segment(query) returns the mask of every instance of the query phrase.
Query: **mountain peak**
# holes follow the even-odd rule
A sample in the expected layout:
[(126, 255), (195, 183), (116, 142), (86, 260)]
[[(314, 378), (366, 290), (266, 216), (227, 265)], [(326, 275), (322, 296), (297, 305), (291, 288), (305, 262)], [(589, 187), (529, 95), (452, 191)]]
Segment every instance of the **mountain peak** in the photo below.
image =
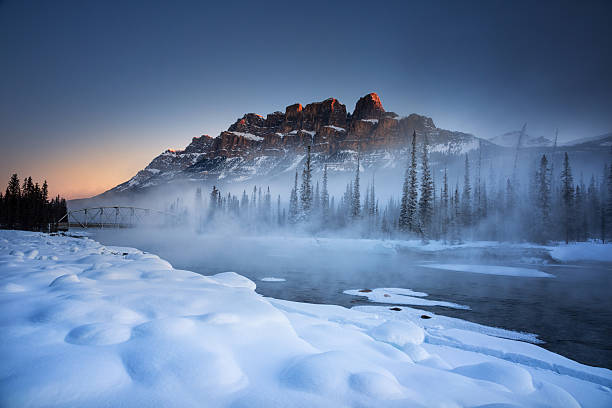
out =
[(385, 112), (379, 97), (376, 93), (369, 93), (358, 100), (356, 104), (355, 109), (353, 113), (353, 117), (355, 120), (366, 119), (379, 119)]

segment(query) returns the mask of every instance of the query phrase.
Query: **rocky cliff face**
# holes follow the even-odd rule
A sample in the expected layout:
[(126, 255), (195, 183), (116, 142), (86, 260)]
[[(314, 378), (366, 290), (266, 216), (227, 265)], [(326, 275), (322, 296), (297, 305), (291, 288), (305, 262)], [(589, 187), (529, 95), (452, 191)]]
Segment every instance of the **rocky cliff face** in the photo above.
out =
[(215, 138), (205, 135), (193, 138), (185, 150), (178, 151), (168, 150), (157, 157), (143, 170), (127, 182), (115, 187), (112, 191), (121, 191), (158, 185), (180, 178), (233, 181), (242, 181), (257, 176), (270, 176), (296, 168), (310, 145), (316, 162), (327, 163), (331, 169), (339, 171), (352, 168), (357, 151), (362, 155), (362, 163), (367, 166), (389, 166), (399, 159), (413, 132), (417, 133), (420, 143), (427, 137), (431, 152), (461, 154), (476, 148), (483, 141), (469, 134), (438, 129), (431, 118), (415, 114), (403, 117), (385, 110), (377, 94), (371, 93), (359, 99), (352, 113), (348, 113), (345, 105), (334, 98), (308, 104), (304, 107), (298, 103), (286, 107), (284, 112), (277, 111), (264, 117), (254, 113), (246, 114)]

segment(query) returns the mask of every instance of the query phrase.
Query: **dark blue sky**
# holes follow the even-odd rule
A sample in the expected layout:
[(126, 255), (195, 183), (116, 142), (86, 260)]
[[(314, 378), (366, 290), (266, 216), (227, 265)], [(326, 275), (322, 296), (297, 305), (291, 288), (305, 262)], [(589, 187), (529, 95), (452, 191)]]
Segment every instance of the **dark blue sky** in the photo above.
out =
[(612, 131), (612, 2), (531, 2), (503, 1), (397, 2), (263, 2), (253, 3), (221, 2), (53, 1), (0, 1), (0, 99), (1, 177), (6, 178), (14, 171), (48, 179), (69, 196), (87, 195), (108, 188), (130, 176), (166, 147), (184, 147), (192, 137), (204, 133), (216, 135), (245, 112), (269, 113), (296, 102), (306, 103), (335, 96), (352, 110), (358, 97), (373, 91), (379, 94), (386, 109), (405, 114), (415, 112), (431, 116), (439, 127), (470, 132), (485, 138), (516, 129), (527, 121), (530, 134), (550, 137), (558, 126), (562, 140), (596, 135)]

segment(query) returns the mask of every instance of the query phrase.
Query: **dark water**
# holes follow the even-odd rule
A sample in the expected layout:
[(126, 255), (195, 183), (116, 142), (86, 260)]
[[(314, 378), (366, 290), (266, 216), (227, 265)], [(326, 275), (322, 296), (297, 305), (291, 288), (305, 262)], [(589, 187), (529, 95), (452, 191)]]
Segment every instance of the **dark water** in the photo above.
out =
[[(459, 310), (442, 307), (409, 306), (490, 326), (538, 334), (544, 348), (588, 365), (612, 368), (612, 264), (592, 263), (553, 264), (546, 251), (529, 249), (464, 249), (426, 253), (414, 250), (401, 252), (351, 249), (349, 245), (340, 250), (330, 247), (296, 246), (290, 240), (270, 243), (232, 239), (182, 241), (174, 237), (109, 232), (97, 233), (93, 238), (107, 245), (131, 246), (157, 254), (171, 263), (175, 268), (190, 270), (206, 275), (232, 270), (255, 281), (258, 293), (271, 297), (301, 302), (335, 304), (348, 307), (370, 303), (367, 299), (343, 294), (346, 289), (389, 287), (407, 288), (428, 293), (427, 299), (448, 301), (469, 306), (472, 310)], [(445, 263), (500, 265), (533, 268), (555, 275), (551, 278), (514, 277), (440, 270), (419, 266), (430, 262)], [(262, 282), (263, 277), (285, 278), (286, 282)]]

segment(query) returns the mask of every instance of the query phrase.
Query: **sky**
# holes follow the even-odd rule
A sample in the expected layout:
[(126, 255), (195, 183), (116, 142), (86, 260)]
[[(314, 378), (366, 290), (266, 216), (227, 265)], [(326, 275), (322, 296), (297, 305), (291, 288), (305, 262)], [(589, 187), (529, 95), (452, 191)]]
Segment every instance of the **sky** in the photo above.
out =
[(467, 132), (486, 139), (521, 127), (526, 121), (529, 135), (551, 137), (557, 127), (562, 141), (612, 132), (612, 2), (514, 1), (289, 2), (117, 1), (36, 1), (0, 0), (0, 181), (3, 186), (13, 172), (49, 182), (51, 193), (71, 198), (93, 196), (127, 180), (166, 148), (184, 148), (195, 135), (217, 135), (246, 112), (267, 114), (297, 102), (304, 104), (336, 96), (352, 112), (358, 98), (370, 92), (378, 92), (385, 108), (402, 115), (414, 113), (430, 116), (438, 127)]

